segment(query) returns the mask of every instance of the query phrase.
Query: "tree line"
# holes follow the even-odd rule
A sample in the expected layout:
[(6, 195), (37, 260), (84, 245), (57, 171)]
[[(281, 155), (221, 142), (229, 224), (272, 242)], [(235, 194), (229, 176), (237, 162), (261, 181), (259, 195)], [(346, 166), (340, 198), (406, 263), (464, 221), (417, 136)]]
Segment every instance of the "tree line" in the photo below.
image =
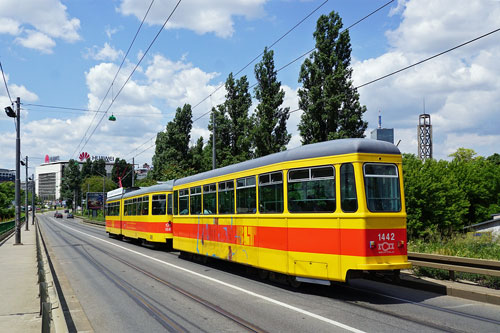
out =
[(446, 237), (450, 236), (457, 232), (464, 232), (465, 227), (488, 220), (492, 214), (500, 213), (500, 155), (496, 153), (486, 158), (479, 156), (471, 149), (459, 148), (456, 152), (450, 155), (452, 161), (429, 159), (422, 161), (412, 154), (403, 154), (404, 189), (406, 200), (408, 235), (409, 239), (430, 238), (437, 234)]

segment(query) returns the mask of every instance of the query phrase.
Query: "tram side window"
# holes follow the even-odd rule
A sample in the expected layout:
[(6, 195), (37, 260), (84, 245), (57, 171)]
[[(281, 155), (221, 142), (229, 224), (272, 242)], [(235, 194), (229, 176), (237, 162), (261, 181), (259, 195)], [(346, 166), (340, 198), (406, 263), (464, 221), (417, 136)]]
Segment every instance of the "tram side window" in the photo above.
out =
[(153, 195), (152, 198), (152, 215), (165, 215), (166, 198), (165, 194), (161, 194), (159, 195)]
[(236, 192), (237, 214), (243, 214), (256, 213), (256, 183), (255, 176), (250, 176), (252, 177), (241, 178), (236, 181), (237, 188)]
[(334, 170), (334, 166), (323, 166), (321, 167), (315, 167), (290, 170), (288, 173), (288, 209), (290, 212), (297, 213), (301, 212), (305, 213), (324, 212), (334, 212), (336, 207), (336, 203)]
[(218, 183), (218, 204), (219, 214), (234, 214), (234, 180), (227, 181)]
[(347, 212), (356, 212), (358, 208), (356, 192), (355, 176), (354, 171), (353, 165), (351, 163), (341, 164), (340, 171), (340, 189), (341, 205), (342, 211)]
[(203, 185), (203, 214), (216, 214), (216, 185), (214, 184)]
[(115, 204), (114, 210), (115, 216), (119, 216), (120, 214), (120, 203), (118, 202), (116, 203)]
[(281, 171), (279, 172), (269, 173), (267, 174), (259, 175), (259, 213), (282, 213), (284, 208), (283, 200), (283, 175)]
[(368, 209), (372, 212), (397, 212), (401, 211), (401, 200), (399, 182), (397, 165), (391, 164), (371, 163), (367, 163), (364, 165), (365, 187)]
[(178, 200), (179, 194), (178, 196), (178, 191), (174, 191), (174, 213), (175, 215), (179, 215), (179, 207)]
[(144, 196), (142, 199), (142, 208), (141, 215), (149, 215), (149, 196)]
[(167, 214), (170, 215), (174, 214), (173, 213), (173, 209), (172, 194), (168, 194), (167, 210)]
[(190, 190), (190, 207), (191, 213), (192, 215), (196, 215), (201, 214), (202, 203), (201, 198), (202, 200), (201, 193), (201, 186), (196, 186), (198, 187), (192, 187)]
[(189, 215), (189, 189), (184, 189), (179, 191), (179, 214), (182, 215)]

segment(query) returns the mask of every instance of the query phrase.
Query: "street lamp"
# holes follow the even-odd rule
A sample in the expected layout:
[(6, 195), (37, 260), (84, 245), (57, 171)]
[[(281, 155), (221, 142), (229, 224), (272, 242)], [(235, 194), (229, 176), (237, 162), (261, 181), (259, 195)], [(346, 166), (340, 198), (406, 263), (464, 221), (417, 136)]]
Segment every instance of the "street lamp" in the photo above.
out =
[(16, 118), (16, 169), (15, 192), (16, 209), (15, 216), (15, 245), (21, 245), (21, 239), (20, 216), (20, 99), (18, 96), (16, 102), (17, 109), (16, 113), (11, 106), (6, 107), (5, 111), (8, 117)]

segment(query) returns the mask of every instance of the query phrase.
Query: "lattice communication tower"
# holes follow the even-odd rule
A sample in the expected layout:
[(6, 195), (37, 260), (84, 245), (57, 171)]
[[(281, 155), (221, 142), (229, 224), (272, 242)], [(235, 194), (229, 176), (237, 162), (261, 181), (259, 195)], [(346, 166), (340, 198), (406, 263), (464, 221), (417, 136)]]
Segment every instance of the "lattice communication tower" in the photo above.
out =
[(432, 158), (433, 151), (432, 144), (432, 128), (430, 115), (424, 113), (419, 116), (419, 124), (417, 128), (418, 144), (418, 155), (421, 160), (430, 159)]

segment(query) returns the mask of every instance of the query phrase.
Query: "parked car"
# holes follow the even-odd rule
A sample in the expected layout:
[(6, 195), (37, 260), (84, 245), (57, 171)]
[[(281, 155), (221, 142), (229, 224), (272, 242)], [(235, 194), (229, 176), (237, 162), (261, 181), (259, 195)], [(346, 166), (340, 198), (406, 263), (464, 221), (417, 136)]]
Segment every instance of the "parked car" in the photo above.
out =
[(63, 218), (63, 214), (61, 213), (56, 213), (55, 217), (58, 218)]
[(74, 218), (74, 217), (72, 213), (68, 213), (66, 217), (69, 218)]
[(54, 217), (57, 217), (58, 213), (59, 215), (58, 211), (55, 211), (54, 213)]
[(65, 213), (69, 213), (69, 209), (65, 209), (64, 213), (65, 211)]

